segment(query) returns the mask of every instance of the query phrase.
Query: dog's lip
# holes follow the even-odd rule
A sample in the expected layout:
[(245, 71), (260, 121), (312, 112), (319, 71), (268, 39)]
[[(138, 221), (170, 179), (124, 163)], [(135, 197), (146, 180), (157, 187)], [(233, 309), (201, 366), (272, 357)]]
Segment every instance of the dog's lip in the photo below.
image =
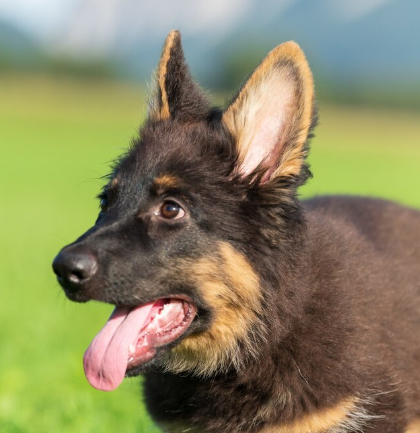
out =
[(131, 310), (146, 304), (151, 303), (155, 303), (161, 300), (176, 300), (183, 301), (194, 306), (195, 309), (198, 310), (198, 305), (194, 302), (190, 296), (182, 294), (176, 294), (174, 295), (165, 295), (160, 297), (146, 298), (142, 303), (137, 299), (131, 303), (131, 300), (125, 303), (124, 302), (120, 303), (114, 301), (109, 303), (117, 308), (126, 308)]
[(193, 300), (189, 296), (181, 294), (177, 295), (168, 295), (163, 298), (158, 298), (155, 300), (160, 299), (168, 299), (181, 300), (186, 302), (196, 307), (196, 306)]

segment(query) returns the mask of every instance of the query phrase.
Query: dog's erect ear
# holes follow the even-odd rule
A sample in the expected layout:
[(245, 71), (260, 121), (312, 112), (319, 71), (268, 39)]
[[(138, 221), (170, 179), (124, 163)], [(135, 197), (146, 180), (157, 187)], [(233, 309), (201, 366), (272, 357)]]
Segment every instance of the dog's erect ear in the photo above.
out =
[(298, 176), (301, 171), (307, 151), (306, 144), (311, 127), (314, 122), (314, 99), (313, 78), (304, 54), (298, 45), (292, 41), (278, 46), (269, 53), (245, 84), (231, 104), (223, 114), (222, 121), (235, 139), (238, 153), (238, 171), (243, 177), (252, 174), (256, 169), (264, 171), (260, 182), (266, 182), (270, 179), (279, 176)]
[(185, 61), (181, 43), (181, 36), (179, 32), (175, 30), (170, 32), (166, 39), (156, 74), (155, 88), (150, 102), (149, 117), (154, 120), (178, 119), (192, 120), (203, 118), (209, 112), (209, 104), (206, 97), (202, 91), (192, 78)]

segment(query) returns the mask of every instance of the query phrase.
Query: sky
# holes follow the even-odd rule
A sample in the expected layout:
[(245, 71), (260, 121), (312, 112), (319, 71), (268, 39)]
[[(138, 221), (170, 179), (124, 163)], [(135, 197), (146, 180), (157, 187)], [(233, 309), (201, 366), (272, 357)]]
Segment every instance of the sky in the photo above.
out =
[(329, 0), (328, 2), (329, 6), (333, 11), (337, 17), (342, 19), (345, 21), (349, 21), (361, 18), (365, 15), (388, 3), (396, 0)]
[(57, 33), (62, 26), (67, 24), (70, 15), (75, 14), (83, 0), (0, 0), (0, 20), (6, 20), (11, 22), (16, 25), (21, 29), (31, 34), (31, 36), (43, 39), (47, 39)]
[[(94, 4), (96, 0), (0, 0), (0, 20), (5, 19), (13, 23), (36, 39), (48, 41), (70, 25), (72, 20), (76, 19), (89, 2)], [(250, 0), (212, 0), (212, 2), (195, 0), (191, 0), (189, 9), (195, 18), (187, 21), (194, 27), (206, 27), (206, 24), (213, 25), (217, 22), (220, 26), (229, 25), (239, 11), (245, 9)], [(325, 8), (326, 4), (338, 19), (347, 20), (357, 19), (393, 0), (271, 0), (262, 0), (260, 4), (266, 8), (272, 7), (275, 2), (277, 10), (280, 4), (284, 4), (284, 9), (298, 1), (320, 1)], [(159, 25), (160, 20), (167, 21), (177, 14), (177, 0), (155, 0), (153, 8), (160, 12), (164, 10), (169, 12), (164, 16), (160, 14), (160, 19), (155, 21), (155, 25)], [(101, 0), (102, 10), (106, 8), (110, 11), (117, 7), (118, 3), (122, 3), (126, 0)], [(212, 7), (205, 10), (208, 4)], [(180, 3), (186, 5), (185, 0)]]

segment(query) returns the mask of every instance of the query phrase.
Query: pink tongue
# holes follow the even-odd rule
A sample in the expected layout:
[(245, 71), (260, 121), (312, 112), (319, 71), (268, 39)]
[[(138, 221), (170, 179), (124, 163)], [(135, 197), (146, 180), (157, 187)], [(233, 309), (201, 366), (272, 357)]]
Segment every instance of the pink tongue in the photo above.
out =
[(154, 302), (131, 309), (124, 307), (116, 307), (105, 325), (92, 342), (84, 354), (84, 366), (85, 374), (90, 384), (96, 388), (105, 391), (110, 391), (118, 387), (124, 378), (127, 367), (129, 346), (133, 343), (135, 344), (138, 335), (146, 323), (148, 318), (155, 303)]

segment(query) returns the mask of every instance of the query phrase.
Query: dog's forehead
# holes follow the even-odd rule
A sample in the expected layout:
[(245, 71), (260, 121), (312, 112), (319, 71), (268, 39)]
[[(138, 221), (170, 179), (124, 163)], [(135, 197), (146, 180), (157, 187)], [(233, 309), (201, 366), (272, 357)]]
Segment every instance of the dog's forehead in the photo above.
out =
[(156, 187), (172, 187), (193, 185), (209, 177), (216, 178), (219, 173), (221, 177), (228, 171), (232, 158), (232, 145), (223, 129), (214, 125), (210, 125), (206, 122), (199, 122), (188, 124), (176, 122), (161, 122), (148, 124), (142, 129), (140, 138), (135, 141), (131, 150), (120, 161), (108, 186), (117, 189), (148, 190), (152, 185)]

